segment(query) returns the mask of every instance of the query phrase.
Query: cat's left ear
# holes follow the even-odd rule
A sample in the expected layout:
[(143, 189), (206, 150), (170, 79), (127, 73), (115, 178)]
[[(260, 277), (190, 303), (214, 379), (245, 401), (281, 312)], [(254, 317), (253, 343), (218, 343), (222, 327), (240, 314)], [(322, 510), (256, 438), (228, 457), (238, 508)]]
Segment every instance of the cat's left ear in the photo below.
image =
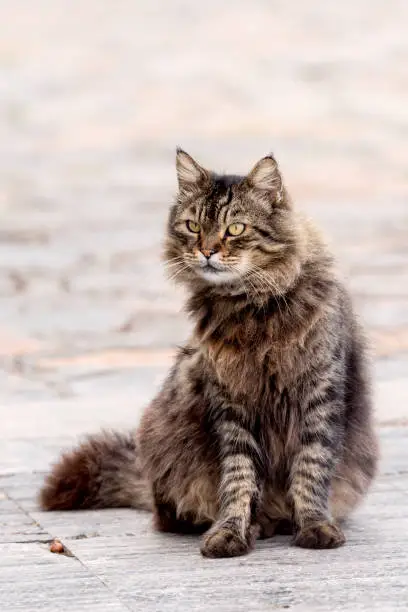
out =
[(202, 167), (186, 152), (179, 148), (177, 148), (176, 164), (178, 183), (181, 191), (191, 191), (202, 186), (209, 178), (209, 172)]
[(272, 199), (278, 204), (282, 202), (284, 198), (282, 177), (277, 163), (275, 159), (272, 155), (268, 155), (260, 160), (254, 167), (248, 175), (246, 180), (249, 186), (253, 189), (268, 193), (271, 199)]

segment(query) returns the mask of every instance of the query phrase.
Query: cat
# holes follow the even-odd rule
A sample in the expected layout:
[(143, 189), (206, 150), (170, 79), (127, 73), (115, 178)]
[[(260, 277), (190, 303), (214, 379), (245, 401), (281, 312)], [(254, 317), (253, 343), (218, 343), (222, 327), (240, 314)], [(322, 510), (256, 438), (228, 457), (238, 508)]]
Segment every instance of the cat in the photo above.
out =
[(243, 555), (252, 549), (256, 539), (290, 532), (295, 545), (308, 548), (335, 548), (346, 542), (341, 523), (364, 497), (376, 473), (378, 446), (373, 424), (369, 372), (364, 337), (353, 311), (350, 296), (336, 273), (333, 257), (313, 224), (294, 209), (275, 158), (270, 154), (259, 161), (247, 176), (219, 175), (205, 169), (183, 150), (177, 149), (176, 164), (179, 190), (176, 202), (170, 209), (165, 246), (165, 261), (172, 275), (189, 290), (187, 309), (196, 325), (190, 339), (178, 352), (174, 364), (162, 388), (144, 412), (138, 430), (126, 434), (105, 432), (87, 438), (80, 446), (63, 455), (47, 477), (40, 494), (40, 505), (47, 510), (129, 506), (153, 511), (155, 527), (163, 532), (202, 533), (201, 553), (209, 558)]

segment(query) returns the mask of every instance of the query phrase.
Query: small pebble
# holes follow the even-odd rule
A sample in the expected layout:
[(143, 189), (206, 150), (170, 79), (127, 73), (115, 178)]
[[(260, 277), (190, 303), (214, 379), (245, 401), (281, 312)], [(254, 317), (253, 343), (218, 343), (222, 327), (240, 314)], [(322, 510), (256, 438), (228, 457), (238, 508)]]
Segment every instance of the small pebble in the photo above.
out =
[(54, 539), (51, 543), (49, 548), (50, 552), (55, 553), (61, 554), (64, 553), (64, 546), (59, 539)]

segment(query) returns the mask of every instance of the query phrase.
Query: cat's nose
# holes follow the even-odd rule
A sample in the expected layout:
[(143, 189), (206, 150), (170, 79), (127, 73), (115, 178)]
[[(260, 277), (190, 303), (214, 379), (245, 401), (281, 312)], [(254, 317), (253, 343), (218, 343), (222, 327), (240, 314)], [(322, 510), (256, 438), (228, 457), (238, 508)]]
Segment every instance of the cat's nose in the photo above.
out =
[(201, 253), (208, 259), (210, 259), (211, 256), (216, 253), (216, 250), (214, 249), (201, 249)]

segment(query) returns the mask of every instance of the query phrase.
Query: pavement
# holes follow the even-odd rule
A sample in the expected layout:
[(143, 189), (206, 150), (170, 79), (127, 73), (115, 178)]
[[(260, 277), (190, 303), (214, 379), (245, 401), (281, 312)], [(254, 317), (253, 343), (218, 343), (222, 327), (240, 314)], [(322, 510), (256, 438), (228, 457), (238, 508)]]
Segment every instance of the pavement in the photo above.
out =
[[(406, 66), (408, 5), (404, 0), (346, 0), (340, 3), (247, 0), (195, 3), (185, 1), (77, 0), (4, 0), (0, 7), (0, 567), (1, 610), (209, 610), (397, 610), (408, 609), (407, 575), (408, 293), (408, 119)], [(376, 416), (384, 456), (376, 487), (347, 529), (348, 547), (320, 553), (289, 548), (286, 538), (261, 543), (249, 558), (227, 561), (201, 560), (197, 540), (153, 534), (148, 515), (125, 510), (43, 514), (34, 500), (44, 473), (61, 448), (72, 445), (79, 436), (103, 426), (133, 427), (169, 367), (175, 348), (188, 335), (189, 325), (181, 310), (184, 296), (166, 281), (159, 260), (166, 214), (175, 191), (174, 150), (179, 144), (210, 168), (245, 173), (265, 152), (275, 152), (295, 201), (327, 231), (372, 343)], [(50, 554), (49, 541), (59, 537), (70, 554)]]

